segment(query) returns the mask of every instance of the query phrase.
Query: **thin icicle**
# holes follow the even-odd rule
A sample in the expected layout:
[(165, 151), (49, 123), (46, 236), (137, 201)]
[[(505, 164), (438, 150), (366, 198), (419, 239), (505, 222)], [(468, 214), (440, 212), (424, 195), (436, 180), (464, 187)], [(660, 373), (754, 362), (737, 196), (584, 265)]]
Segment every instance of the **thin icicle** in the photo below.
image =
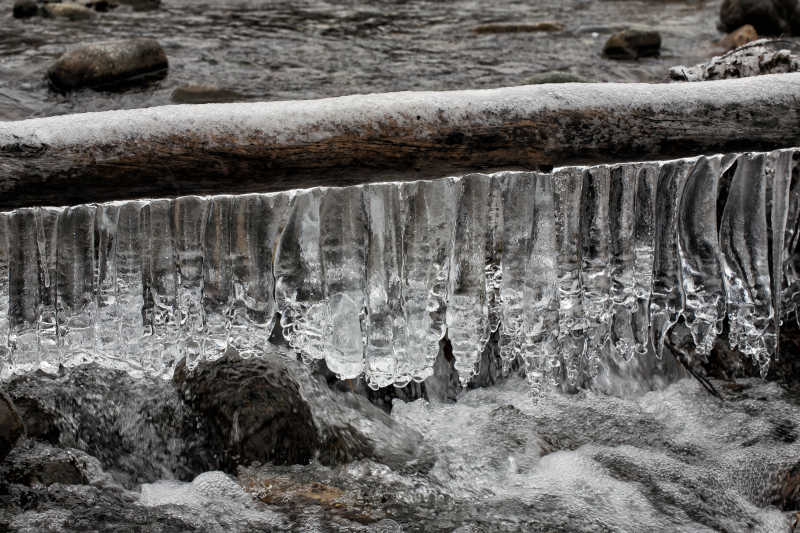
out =
[(650, 323), (650, 302), (652, 289), (655, 248), (656, 220), (655, 216), (657, 184), (660, 171), (656, 164), (641, 164), (636, 173), (636, 183), (634, 205), (633, 247), (634, 261), (634, 293), (636, 301), (636, 306), (632, 316), (632, 329), (635, 341), (634, 346), (636, 355), (645, 355), (651, 350), (652, 343), (649, 331)]
[(12, 369), (11, 364), (11, 355), (9, 347), (9, 324), (10, 320), (9, 309), (9, 263), (11, 251), (9, 245), (9, 214), (0, 211), (0, 380)]

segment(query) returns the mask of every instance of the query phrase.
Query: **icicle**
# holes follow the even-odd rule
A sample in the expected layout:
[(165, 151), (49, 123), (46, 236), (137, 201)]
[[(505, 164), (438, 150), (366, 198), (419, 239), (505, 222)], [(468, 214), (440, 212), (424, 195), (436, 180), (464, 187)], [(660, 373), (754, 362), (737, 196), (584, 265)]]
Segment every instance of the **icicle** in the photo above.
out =
[(330, 344), (325, 357), (328, 368), (342, 379), (357, 378), (363, 371), (365, 342), (362, 321), (366, 304), (365, 292), (366, 252), (368, 234), (362, 187), (328, 189), (320, 202), (320, 244), (326, 295), (330, 311)]
[(233, 208), (234, 217), (231, 240), (231, 273), (233, 280), (233, 297), (231, 321), (231, 344), (242, 357), (262, 355), (273, 329), (277, 309), (274, 298), (273, 255), (281, 229), (287, 216), (289, 195), (285, 194), (235, 196)]
[(145, 276), (149, 271), (149, 242), (146, 233), (147, 227), (144, 219), (146, 203), (142, 201), (131, 201), (120, 204), (117, 227), (116, 266), (117, 271), (116, 294), (118, 319), (116, 330), (119, 339), (117, 348), (120, 352), (128, 368), (137, 374), (146, 370), (143, 364), (146, 360), (145, 353), (152, 337), (149, 321), (146, 327), (143, 320), (145, 308), (145, 298), (144, 294)]
[(532, 395), (538, 396), (547, 385), (547, 380), (555, 381), (560, 371), (560, 363), (557, 357), (558, 349), (557, 345), (559, 321), (558, 274), (557, 262), (558, 254), (553, 184), (550, 174), (537, 174), (533, 176), (535, 187), (533, 194), (534, 203), (531, 210), (533, 214), (526, 273), (524, 280), (523, 308), (524, 312), (523, 328), (524, 332), (523, 355), (526, 367), (526, 373)]
[(9, 247), (9, 214), (0, 211), (0, 379), (6, 376), (11, 370), (11, 356), (9, 346), (9, 323), (10, 319), (9, 312), (9, 261), (11, 251)]
[(367, 185), (364, 192), (367, 211), (369, 232), (367, 260), (367, 340), (365, 373), (369, 386), (375, 390), (392, 384), (395, 380), (398, 361), (407, 361), (407, 336), (401, 282), (404, 267), (402, 254), (404, 218), (400, 198), (400, 186), (391, 183)]
[(455, 366), (462, 384), (466, 385), (475, 372), (482, 348), (488, 336), (486, 297), (486, 261), (488, 209), (488, 200), (490, 196), (490, 184), (488, 176), (479, 174), (465, 176), (460, 180), (461, 190), (456, 217), (456, 226), (447, 305), (447, 322), (448, 334), (455, 359)]
[(729, 339), (732, 346), (751, 356), (764, 373), (769, 362), (769, 355), (763, 336), (772, 318), (772, 302), (770, 284), (769, 251), (767, 225), (767, 188), (765, 170), (765, 157), (761, 154), (745, 154), (739, 157), (720, 225), (720, 244), (722, 255), (722, 268), (728, 304), (728, 315), (730, 327)]
[(725, 297), (719, 262), (720, 249), (718, 244), (717, 211), (718, 182), (721, 174), (720, 157), (700, 157), (689, 173), (680, 200), (677, 218), (679, 255), (681, 266), (683, 289), (685, 300), (683, 315), (694, 340), (696, 354), (704, 358), (711, 350), (714, 340), (721, 331), (725, 310)]
[(28, 371), (37, 369), (39, 362), (38, 324), (41, 311), (41, 291), (40, 284), (38, 243), (36, 237), (36, 223), (34, 209), (26, 208), (13, 211), (9, 219), (9, 242), (15, 244), (10, 247), (9, 260), (9, 342), (11, 364), (19, 371)]
[(202, 353), (207, 360), (214, 360), (223, 356), (228, 348), (230, 332), (230, 304), (232, 289), (229, 257), (230, 247), (231, 196), (216, 196), (209, 201), (208, 212), (204, 234), (203, 261), (203, 294), (202, 298), (204, 322), (203, 346)]
[[(501, 295), (503, 273), (502, 264), (504, 225), (504, 217), (503, 204), (504, 200), (503, 187), (504, 180), (495, 175), (491, 175), (489, 183), (489, 196), (488, 200), (486, 250), (485, 255), (485, 275), (488, 334), (496, 332), (501, 323), (503, 309)], [(481, 343), (485, 345), (488, 341), (488, 337)]]
[[(766, 164), (768, 192), (768, 211), (767, 215), (768, 231), (770, 246), (769, 255), (772, 305), (772, 318), (765, 334), (765, 342), (770, 358), (778, 355), (782, 309), (783, 269), (783, 258), (789, 203), (789, 197), (792, 174), (792, 153), (788, 151), (777, 151), (766, 154)], [(762, 371), (765, 375), (767, 369), (762, 367)]]
[(800, 196), (800, 152), (793, 150), (788, 151), (790, 160), (790, 178), (789, 193), (787, 201), (787, 215), (786, 232), (784, 240), (783, 261), (783, 275), (784, 279), (781, 300), (782, 320), (791, 319), (796, 320), (800, 325), (800, 315), (798, 315), (798, 307), (800, 303), (800, 247)]
[(125, 369), (125, 363), (123, 355), (118, 348), (119, 334), (118, 327), (120, 319), (117, 298), (117, 248), (118, 244), (117, 231), (119, 212), (119, 204), (101, 204), (96, 207), (95, 218), (95, 287), (96, 293), (95, 342), (94, 351), (96, 356), (118, 369)]
[(188, 368), (193, 369), (203, 357), (204, 320), (203, 299), (204, 254), (205, 230), (207, 222), (209, 200), (195, 196), (177, 198), (172, 204), (172, 229), (174, 237), (178, 279), (177, 290), (177, 305), (180, 318), (180, 326), (177, 350), (179, 358), (184, 359)]
[(151, 200), (143, 210), (143, 228), (148, 239), (149, 248), (144, 255), (148, 260), (145, 266), (143, 279), (145, 296), (143, 317), (147, 333), (145, 341), (142, 365), (145, 370), (154, 374), (168, 376), (179, 358), (177, 348), (179, 325), (179, 318), (177, 310), (177, 265), (170, 219), (170, 200)]
[(667, 332), (677, 321), (684, 306), (677, 230), (680, 195), (683, 190), (688, 171), (688, 161), (680, 160), (664, 164), (660, 170), (656, 195), (655, 224), (655, 241), (653, 271), (653, 287), (650, 302), (650, 326), (651, 336), (656, 355), (660, 358), (663, 354)]
[(452, 248), (454, 236), (455, 205), (457, 200), (455, 183), (450, 179), (431, 181), (422, 181), (402, 189), (407, 193), (408, 214), (406, 221), (404, 248), (405, 279), (403, 288), (406, 304), (406, 314), (408, 337), (407, 361), (398, 361), (398, 384), (403, 385), (412, 379), (420, 382), (432, 374), (432, 368), (439, 351), (439, 343), (446, 333), (445, 317)]
[(591, 378), (597, 375), (603, 355), (607, 350), (609, 342), (610, 302), (609, 248), (610, 234), (609, 217), (610, 169), (604, 165), (585, 170), (582, 190), (580, 222), (581, 232), (581, 283), (583, 291), (583, 311), (587, 321), (586, 338), (587, 348), (585, 353), (587, 360), (587, 369)]
[(645, 163), (636, 172), (636, 194), (634, 204), (633, 252), (634, 256), (634, 293), (636, 300), (636, 307), (632, 315), (632, 328), (635, 340), (635, 354), (643, 355), (647, 354), (652, 346), (650, 334), (650, 302), (653, 285), (653, 273), (655, 250), (656, 218), (656, 197), (658, 178), (660, 170), (658, 165)]
[[(38, 207), (34, 209), (35, 219), (35, 241), (37, 245), (39, 274), (40, 304), (41, 308), (38, 314), (38, 323), (37, 327), (39, 350), (39, 365), (45, 370), (52, 373), (57, 372), (57, 366), (63, 362), (58, 330), (56, 303), (57, 295), (57, 272), (58, 222), (59, 216), (63, 210), (58, 208), (44, 207)], [(27, 235), (26, 239), (31, 239), (32, 235)]]
[(638, 167), (634, 165), (620, 165), (611, 169), (610, 181), (609, 212), (610, 293), (612, 302), (611, 339), (614, 353), (628, 362), (636, 353), (636, 340), (633, 330), (633, 314), (637, 312), (635, 288), (635, 241), (634, 237), (635, 221), (635, 205)]
[(95, 209), (94, 205), (82, 205), (65, 209), (59, 216), (57, 233), (56, 306), (60, 351), (65, 365), (75, 365), (92, 361), (95, 347), (95, 337), (96, 299), (94, 283), (95, 265), (94, 261)]
[(507, 365), (522, 354), (522, 343), (524, 338), (525, 302), (525, 289), (530, 249), (530, 240), (533, 221), (534, 197), (536, 182), (536, 175), (531, 173), (510, 173), (504, 176), (503, 230), (501, 299), (502, 303), (502, 325), (500, 343), (501, 356)]
[(325, 299), (320, 249), (319, 210), (321, 192), (320, 188), (297, 192), (292, 201), (288, 220), (279, 240), (275, 263), (275, 293), (284, 334), (290, 345), (306, 359), (323, 359), (327, 352), (330, 333), (328, 329), (330, 323), (327, 303)]
[(585, 332), (587, 325), (583, 307), (583, 290), (581, 280), (580, 208), (583, 182), (582, 169), (568, 168), (553, 172), (554, 198), (558, 252), (559, 322), (558, 341), (560, 354), (564, 360), (567, 381), (571, 384), (577, 383), (581, 359), (586, 349), (586, 341)]

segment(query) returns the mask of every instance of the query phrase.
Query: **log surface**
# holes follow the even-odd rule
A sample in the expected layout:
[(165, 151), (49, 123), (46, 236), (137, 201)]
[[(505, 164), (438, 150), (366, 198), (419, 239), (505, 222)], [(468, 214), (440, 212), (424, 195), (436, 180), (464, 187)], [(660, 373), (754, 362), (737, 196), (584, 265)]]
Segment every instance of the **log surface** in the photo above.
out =
[(386, 93), (307, 101), (169, 106), (145, 109), (91, 113), (0, 123), (0, 210), (33, 205), (63, 205), (110, 200), (175, 195), (274, 191), (321, 185), (347, 185), (361, 182), (431, 178), (468, 171), (514, 169), (547, 169), (555, 166), (670, 158), (721, 152), (772, 149), (800, 145), (800, 73), (690, 84), (577, 84), (543, 85), (472, 91)]

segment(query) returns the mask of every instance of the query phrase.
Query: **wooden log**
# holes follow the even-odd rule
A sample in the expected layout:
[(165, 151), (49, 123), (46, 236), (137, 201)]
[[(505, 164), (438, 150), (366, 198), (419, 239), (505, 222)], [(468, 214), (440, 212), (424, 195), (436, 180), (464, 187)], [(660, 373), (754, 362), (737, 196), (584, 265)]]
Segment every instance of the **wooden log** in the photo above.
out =
[(174, 106), (73, 115), (0, 123), (0, 209), (47, 204), (62, 205), (127, 198), (279, 190), (320, 185), (345, 185), (369, 181), (432, 178), (465, 171), (513, 169), (542, 169), (563, 165), (670, 158), (716, 152), (776, 149), (800, 144), (800, 73), (691, 84), (583, 84), (541, 85), (474, 91), (389, 93), (304, 101)]

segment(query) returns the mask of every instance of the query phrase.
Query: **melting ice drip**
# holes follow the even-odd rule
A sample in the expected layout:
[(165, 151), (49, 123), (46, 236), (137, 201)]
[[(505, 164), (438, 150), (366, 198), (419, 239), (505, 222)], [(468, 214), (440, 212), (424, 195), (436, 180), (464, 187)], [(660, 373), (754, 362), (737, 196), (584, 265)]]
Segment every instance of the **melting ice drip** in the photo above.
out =
[(441, 340), (448, 335), (461, 379), (468, 380), (489, 337), (500, 327), (500, 350), (505, 361), (523, 360), (534, 391), (561, 379), (573, 382), (586, 373), (591, 377), (607, 358), (629, 359), (652, 350), (661, 355), (669, 329), (682, 319), (693, 335), (696, 356), (705, 357), (728, 318), (730, 342), (766, 370), (776, 348), (780, 317), (796, 312), (800, 301), (800, 230), (800, 188), (792, 150), (671, 161), (557, 169), (553, 173), (505, 172), (425, 181), (300, 190), (280, 193), (129, 201), (60, 208), (26, 208), (0, 214), (0, 334), (5, 374), (46, 366), (96, 360), (131, 371), (169, 375), (177, 361), (185, 357), (190, 367), (234, 348), (245, 357), (261, 354), (278, 317), (287, 341), (306, 359), (322, 359), (343, 379), (365, 374), (371, 386), (401, 385), (430, 376)]

